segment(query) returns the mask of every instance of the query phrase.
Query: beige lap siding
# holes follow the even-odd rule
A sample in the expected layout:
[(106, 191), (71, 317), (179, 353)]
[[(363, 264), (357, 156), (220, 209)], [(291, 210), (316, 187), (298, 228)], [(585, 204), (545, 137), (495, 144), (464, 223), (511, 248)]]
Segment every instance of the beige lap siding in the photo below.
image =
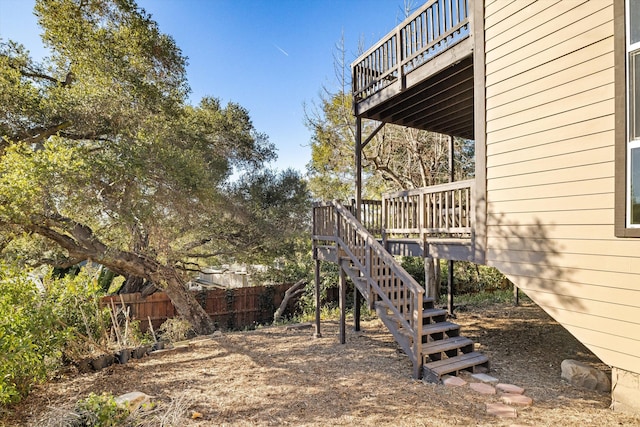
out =
[(487, 201), (487, 264), (497, 267), (606, 363), (633, 372), (640, 372), (640, 239), (621, 239), (614, 236), (614, 135), (615, 127), (614, 94), (614, 12), (612, 0), (515, 1), (487, 0), (485, 6)]

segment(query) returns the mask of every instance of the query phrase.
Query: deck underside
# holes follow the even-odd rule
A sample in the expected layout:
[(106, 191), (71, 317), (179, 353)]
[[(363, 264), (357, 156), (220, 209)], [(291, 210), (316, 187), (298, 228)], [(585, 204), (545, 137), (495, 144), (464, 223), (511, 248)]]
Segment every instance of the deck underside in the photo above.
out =
[(378, 92), (355, 104), (355, 114), (360, 117), (390, 123), (474, 140), (474, 93), (472, 40), (467, 38), (426, 62), (417, 66), (409, 73)]

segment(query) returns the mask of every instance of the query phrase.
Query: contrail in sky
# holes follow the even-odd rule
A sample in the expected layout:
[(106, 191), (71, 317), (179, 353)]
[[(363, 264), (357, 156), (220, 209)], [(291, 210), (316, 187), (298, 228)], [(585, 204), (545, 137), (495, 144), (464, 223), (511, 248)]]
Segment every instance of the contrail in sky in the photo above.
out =
[(274, 43), (273, 45), (282, 53), (286, 56), (289, 56), (289, 54), (283, 49)]

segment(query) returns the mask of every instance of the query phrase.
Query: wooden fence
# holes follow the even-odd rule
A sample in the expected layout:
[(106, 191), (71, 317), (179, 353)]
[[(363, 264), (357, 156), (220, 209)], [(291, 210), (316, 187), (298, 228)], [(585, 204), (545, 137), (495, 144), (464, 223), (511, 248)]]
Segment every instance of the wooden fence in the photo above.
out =
[[(193, 292), (196, 299), (216, 324), (218, 328), (224, 330), (239, 329), (272, 322), (275, 311), (282, 302), (285, 292), (290, 287), (289, 283), (280, 285), (248, 287), (223, 290), (212, 290)], [(149, 296), (143, 298), (140, 293), (116, 295), (103, 297), (101, 301), (103, 305), (111, 305), (111, 300), (117, 306), (124, 304), (129, 306), (132, 319), (140, 321), (140, 330), (144, 332), (149, 328), (149, 317), (156, 331), (164, 321), (177, 315), (176, 310), (165, 292), (157, 292)], [(290, 301), (290, 305), (294, 302)]]

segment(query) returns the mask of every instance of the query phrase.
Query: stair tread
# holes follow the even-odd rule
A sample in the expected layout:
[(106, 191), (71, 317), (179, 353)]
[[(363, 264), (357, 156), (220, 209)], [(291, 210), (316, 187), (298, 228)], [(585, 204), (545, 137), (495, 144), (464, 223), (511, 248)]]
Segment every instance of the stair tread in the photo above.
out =
[(488, 358), (484, 354), (477, 352), (472, 352), (457, 356), (428, 363), (424, 365), (426, 369), (428, 369), (439, 375), (442, 375), (464, 369), (473, 366), (488, 362)]
[[(396, 307), (405, 305), (405, 307), (408, 303), (408, 300), (406, 305), (405, 300), (401, 300), (389, 298), (388, 300), (390, 301), (391, 305)], [(427, 308), (423, 310), (423, 317), (427, 311), (435, 310), (439, 310), (440, 309)], [(378, 302), (385, 305), (389, 305), (385, 300), (381, 299)], [(444, 311), (445, 315), (448, 312)]]
[(422, 329), (423, 335), (436, 333), (450, 331), (460, 329), (459, 325), (446, 321), (444, 322), (440, 322), (424, 325), (423, 324)]
[(437, 316), (446, 315), (447, 311), (443, 309), (433, 308), (429, 308), (431, 309), (423, 309), (423, 317), (433, 317)]
[(473, 341), (465, 337), (459, 336), (436, 341), (429, 343), (423, 345), (423, 354), (428, 355), (463, 347), (473, 344)]

